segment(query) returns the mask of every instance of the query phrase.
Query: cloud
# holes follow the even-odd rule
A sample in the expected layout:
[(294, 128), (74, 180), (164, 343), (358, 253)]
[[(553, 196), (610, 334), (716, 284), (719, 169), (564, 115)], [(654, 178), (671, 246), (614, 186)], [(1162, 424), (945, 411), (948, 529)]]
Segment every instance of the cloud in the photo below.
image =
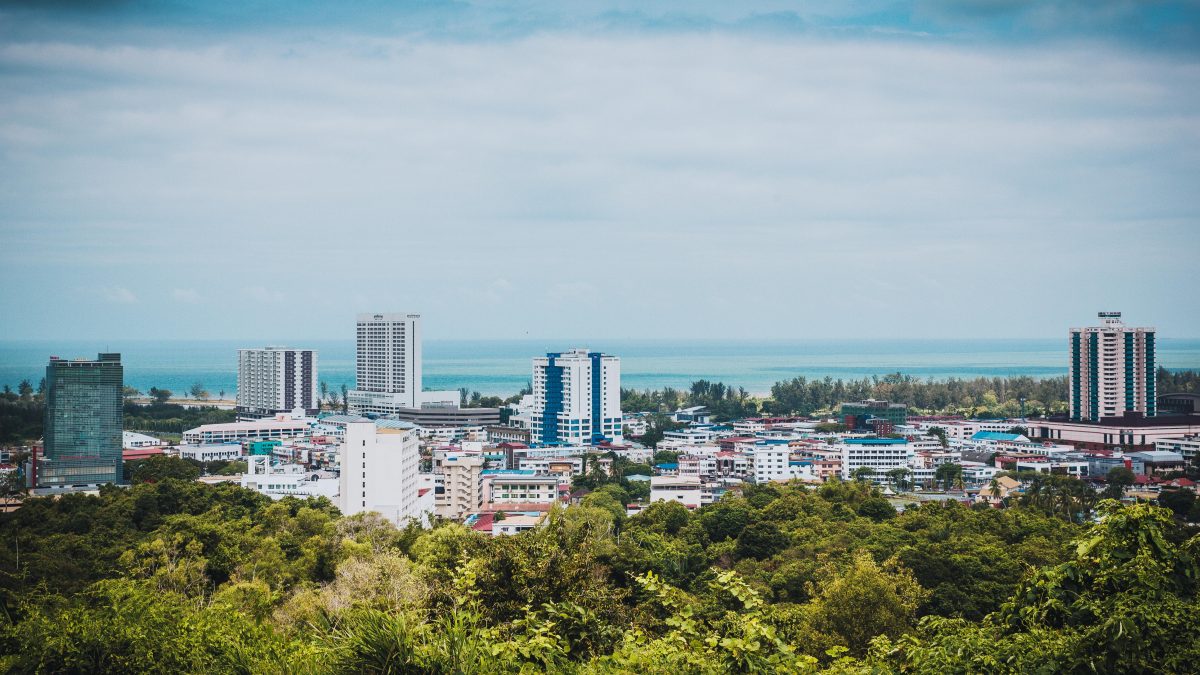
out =
[(274, 289), (270, 289), (263, 286), (253, 286), (245, 288), (243, 292), (245, 297), (255, 302), (262, 303), (281, 303), (287, 300), (287, 294), (281, 291)]
[(121, 304), (132, 304), (138, 301), (137, 296), (128, 288), (120, 286), (101, 287), (100, 292), (105, 300), (112, 303)]
[[(140, 299), (159, 318), (155, 330), (191, 336), (199, 323), (216, 338), (250, 331), (273, 336), (279, 321), (253, 305), (317, 297), (325, 320), (296, 328), (314, 336), (344, 337), (356, 311), (391, 308), (423, 313), (428, 336), (544, 337), (640, 336), (767, 337), (862, 335), (1053, 335), (1115, 302), (1171, 335), (1200, 335), (1200, 307), (1174, 290), (1188, 286), (1186, 266), (1161, 264), (1162, 256), (1199, 248), (1200, 68), (1191, 56), (1142, 52), (1094, 42), (1007, 47), (953, 41), (819, 37), (799, 30), (774, 34), (680, 30), (663, 33), (546, 33), (523, 39), (427, 41), (339, 31), (316, 32), (311, 40), (276, 32), (165, 39), (162, 34), (15, 40), (0, 43), (0, 238), (0, 260), (17, 280), (0, 301), (0, 314), (40, 334), (61, 332), (56, 317), (40, 317), (29, 308), (85, 283), (81, 278), (114, 278), (159, 259), (203, 267), (205, 295), (250, 302), (201, 303), (173, 325), (175, 293)], [(913, 320), (903, 292), (879, 314), (857, 313), (848, 298), (879, 296), (878, 278), (903, 288), (916, 268), (928, 275), (917, 287), (941, 308), (958, 307), (953, 325)], [(80, 304), (70, 313), (95, 335), (129, 330), (128, 324)], [(696, 323), (695, 309), (717, 297), (739, 320)], [(999, 324), (979, 298), (1031, 306)], [(471, 312), (499, 298), (507, 306), (481, 326)], [(1110, 275), (1094, 276), (1096, 261), (1121, 259)]]
[(172, 290), (172, 297), (176, 302), (191, 303), (196, 303), (201, 301), (201, 296), (196, 290), (188, 288), (177, 288)]
[(552, 284), (546, 291), (546, 297), (550, 300), (556, 302), (563, 302), (578, 303), (582, 305), (592, 305), (595, 300), (596, 286), (588, 282), (565, 282)]
[(513, 284), (504, 278), (497, 278), (485, 286), (481, 297), (488, 303), (497, 304), (510, 300), (514, 289)]

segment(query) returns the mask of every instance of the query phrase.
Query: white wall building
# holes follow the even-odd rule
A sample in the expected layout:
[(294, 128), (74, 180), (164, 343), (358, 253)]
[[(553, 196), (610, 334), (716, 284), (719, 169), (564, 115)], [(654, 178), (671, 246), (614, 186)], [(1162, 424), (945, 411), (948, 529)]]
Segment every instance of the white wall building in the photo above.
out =
[(208, 444), (216, 444), (249, 440), (268, 440), (289, 438), (309, 433), (311, 422), (303, 418), (297, 419), (279, 415), (274, 419), (203, 425), (183, 432), (182, 442), (193, 445)]
[(135, 432), (127, 431), (122, 431), (122, 449), (133, 449), (153, 447), (159, 447), (164, 445), (164, 441), (155, 437)]
[(433, 406), (455, 407), (459, 402), (459, 392), (423, 392), (421, 332), (421, 319), (419, 314), (403, 313), (366, 313), (357, 315), (356, 344), (356, 387), (346, 395), (351, 413), (385, 415), (398, 413), (401, 408), (417, 408)]
[(753, 477), (756, 483), (765, 483), (773, 481), (786, 481), (791, 479), (791, 470), (789, 466), (789, 454), (790, 448), (786, 445), (772, 444), (753, 447), (751, 452)]
[(532, 385), (535, 411), (531, 414), (532, 442), (546, 444), (584, 444), (607, 440), (620, 443), (623, 439), (623, 418), (620, 407), (620, 361), (618, 357), (577, 349), (562, 353), (552, 353), (533, 359)]
[(241, 476), (240, 481), (243, 488), (254, 490), (275, 499), (280, 499), (287, 496), (304, 497), (326, 497), (336, 502), (339, 491), (339, 480), (330, 474), (306, 470), (301, 466), (292, 464), (272, 467), (269, 456), (247, 457), (247, 472)]
[(268, 347), (259, 349), (238, 349), (237, 413), (240, 420), (250, 420), (271, 417), (278, 413), (301, 409), (309, 415), (316, 415), (319, 411), (317, 357), (317, 351), (309, 349), (289, 349), (285, 347)]
[(1104, 418), (1122, 416), (1128, 412), (1140, 412), (1152, 417), (1156, 411), (1155, 374), (1155, 329), (1147, 327), (1128, 327), (1123, 324), (1120, 312), (1100, 312), (1101, 327), (1071, 328), (1069, 382), (1070, 418), (1075, 421), (1099, 421)]
[(650, 501), (676, 501), (691, 509), (699, 508), (702, 502), (701, 478), (694, 476), (656, 476), (651, 478), (651, 488)]
[(177, 451), (180, 458), (204, 462), (241, 459), (243, 455), (243, 449), (241, 443), (225, 443), (227, 444), (181, 445), (177, 446)]
[(492, 504), (505, 503), (536, 503), (543, 504), (554, 503), (558, 498), (558, 487), (561, 480), (556, 476), (538, 476), (528, 472), (501, 472), (493, 474), (485, 474), (483, 478), (487, 502)]
[(836, 447), (841, 453), (842, 468), (842, 477), (845, 481), (853, 478), (855, 470), (865, 466), (874, 470), (874, 479), (881, 479), (892, 469), (908, 467), (910, 450), (906, 441), (898, 439), (861, 438), (863, 439), (846, 439)]
[(348, 423), (339, 453), (340, 467), (340, 486), (339, 507), (345, 516), (372, 510), (402, 527), (410, 519), (422, 519), (418, 499), (419, 441), (414, 430), (378, 428), (372, 421)]
[(1181, 455), (1185, 460), (1190, 461), (1200, 453), (1200, 435), (1194, 435), (1192, 436), (1183, 436), (1175, 438), (1168, 438), (1156, 440), (1154, 444), (1156, 450), (1175, 452)]

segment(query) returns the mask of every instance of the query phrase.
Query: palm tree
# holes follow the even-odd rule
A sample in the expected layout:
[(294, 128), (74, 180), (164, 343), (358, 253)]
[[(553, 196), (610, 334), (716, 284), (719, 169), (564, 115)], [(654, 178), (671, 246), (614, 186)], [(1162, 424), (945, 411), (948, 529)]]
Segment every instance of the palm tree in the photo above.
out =
[(997, 500), (1001, 491), (1000, 485), (997, 479), (993, 477), (989, 485), (989, 489), (993, 500)]

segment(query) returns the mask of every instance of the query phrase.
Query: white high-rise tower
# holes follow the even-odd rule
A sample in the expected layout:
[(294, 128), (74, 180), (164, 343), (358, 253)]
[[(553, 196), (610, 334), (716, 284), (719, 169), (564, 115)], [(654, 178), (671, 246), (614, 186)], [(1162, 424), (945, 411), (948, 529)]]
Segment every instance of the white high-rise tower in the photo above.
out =
[(1119, 417), (1131, 412), (1152, 416), (1156, 414), (1155, 387), (1155, 329), (1151, 327), (1128, 327), (1121, 321), (1121, 312), (1100, 312), (1101, 326), (1070, 329), (1070, 346), (1071, 352), (1069, 386), (1070, 416), (1073, 421), (1099, 421), (1103, 418)]
[(351, 413), (389, 415), (405, 408), (409, 409), (430, 406), (455, 405), (458, 400), (458, 392), (423, 392), (422, 374), (421, 319), (420, 314), (402, 313), (367, 314), (357, 315), (356, 350), (356, 388), (348, 392), (348, 402)]

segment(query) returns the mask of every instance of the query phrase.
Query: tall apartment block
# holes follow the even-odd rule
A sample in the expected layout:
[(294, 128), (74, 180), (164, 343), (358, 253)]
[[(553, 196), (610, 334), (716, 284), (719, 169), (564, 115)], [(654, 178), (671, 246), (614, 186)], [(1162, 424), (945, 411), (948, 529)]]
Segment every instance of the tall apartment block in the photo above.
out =
[(123, 370), (119, 353), (100, 353), (96, 360), (79, 359), (67, 360), (51, 357), (46, 372), (46, 401), (43, 454), (32, 462), (30, 484), (37, 487), (81, 486), (120, 482), (122, 478)]
[(1147, 327), (1128, 327), (1121, 321), (1121, 312), (1099, 312), (1102, 326), (1070, 328), (1070, 348), (1071, 352), (1069, 385), (1070, 417), (1073, 421), (1099, 421), (1103, 418), (1116, 417), (1132, 412), (1155, 416), (1155, 329)]
[(239, 349), (238, 356), (237, 414), (240, 420), (252, 420), (271, 417), (278, 413), (302, 409), (310, 416), (319, 413), (317, 361), (317, 351), (309, 349), (291, 349), (284, 347), (267, 347), (259, 349)]
[(451, 406), (458, 404), (459, 396), (457, 392), (423, 392), (422, 379), (421, 318), (419, 314), (401, 313), (381, 313), (377, 314), (358, 314), (357, 319), (356, 342), (356, 388), (348, 392), (348, 403), (351, 412), (356, 414), (393, 415), (400, 410), (442, 405)]
[(378, 429), (373, 421), (347, 423), (343, 442), (339, 450), (340, 472), (339, 507), (344, 516), (366, 511), (375, 511), (400, 526), (413, 519), (421, 519), (418, 503), (419, 442), (415, 430)]
[(607, 440), (617, 442), (622, 441), (622, 415), (620, 407), (620, 357), (579, 349), (562, 353), (549, 353), (544, 357), (534, 357), (532, 382), (534, 409), (531, 419), (532, 441), (544, 444), (579, 445)]

